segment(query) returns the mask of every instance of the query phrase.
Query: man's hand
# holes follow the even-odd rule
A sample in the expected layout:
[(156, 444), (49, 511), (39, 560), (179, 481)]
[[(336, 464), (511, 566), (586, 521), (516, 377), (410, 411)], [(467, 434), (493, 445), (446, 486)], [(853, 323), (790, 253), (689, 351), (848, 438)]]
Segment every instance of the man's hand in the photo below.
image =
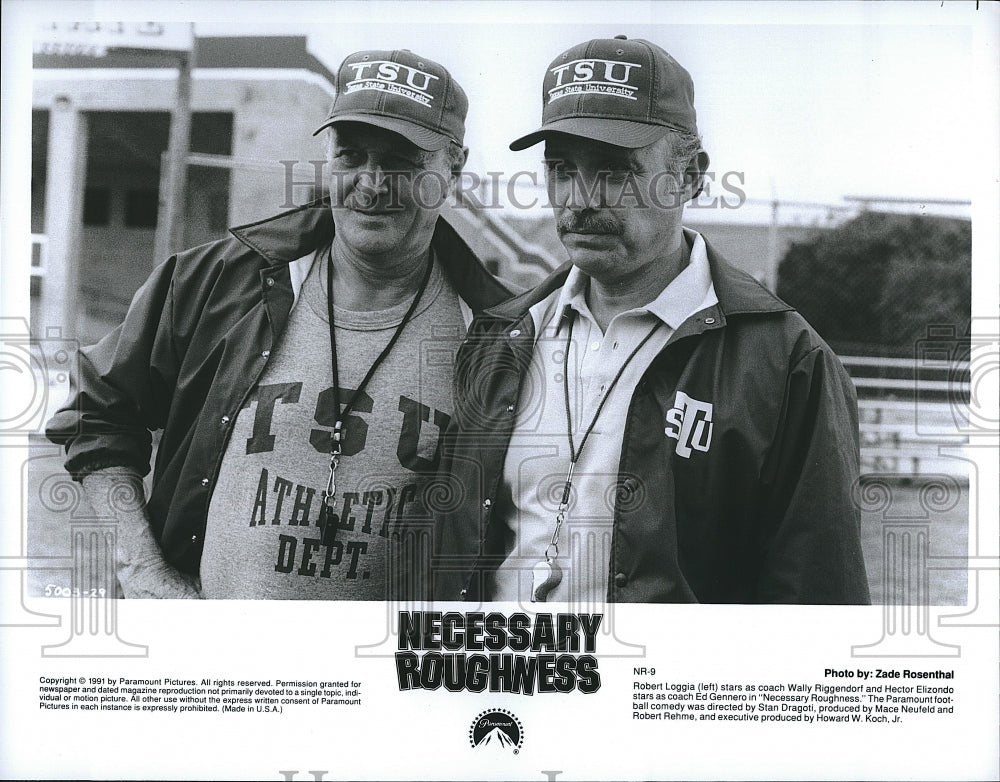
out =
[(96, 513), (102, 517), (114, 517), (117, 522), (117, 576), (126, 598), (201, 598), (199, 578), (181, 572), (166, 562), (151, 530), (145, 507), (145, 494), (141, 477), (133, 470), (115, 467), (97, 471), (83, 478), (82, 485)]
[(201, 599), (200, 580), (196, 577), (181, 572), (164, 561), (160, 558), (160, 562), (134, 562), (127, 564), (122, 562), (121, 545), (119, 551), (119, 563), (117, 573), (125, 598), (178, 598)]

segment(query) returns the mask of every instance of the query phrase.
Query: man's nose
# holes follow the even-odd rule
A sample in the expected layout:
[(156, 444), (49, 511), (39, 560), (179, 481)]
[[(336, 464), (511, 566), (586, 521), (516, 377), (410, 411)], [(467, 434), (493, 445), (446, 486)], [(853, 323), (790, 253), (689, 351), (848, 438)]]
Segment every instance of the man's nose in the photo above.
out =
[(598, 209), (606, 206), (607, 196), (607, 179), (598, 172), (576, 171), (565, 184), (564, 191), (558, 201), (561, 205), (575, 212), (579, 212)]
[(389, 178), (381, 161), (374, 159), (370, 156), (368, 160), (358, 173), (357, 180), (364, 183), (371, 188), (380, 192), (388, 192), (388, 186)]

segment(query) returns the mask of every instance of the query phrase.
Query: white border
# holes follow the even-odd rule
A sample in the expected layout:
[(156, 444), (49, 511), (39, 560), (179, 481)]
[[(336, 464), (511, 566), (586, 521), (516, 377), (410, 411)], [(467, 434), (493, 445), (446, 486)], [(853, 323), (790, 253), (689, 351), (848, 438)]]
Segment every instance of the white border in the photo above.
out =
[[(871, 779), (988, 779), (997, 776), (997, 629), (935, 626), (936, 637), (963, 647), (962, 658), (904, 663), (913, 667), (955, 667), (962, 711), (952, 721), (898, 730), (704, 730), (669, 724), (636, 725), (620, 716), (629, 706), (633, 659), (601, 659), (604, 686), (597, 696), (566, 696), (569, 700), (396, 692), (389, 659), (356, 659), (354, 641), (383, 637), (385, 611), (362, 604), (122, 604), (118, 620), (123, 639), (149, 645), (149, 658), (119, 661), (42, 659), (39, 649), (65, 636), (68, 602), (34, 600), (30, 607), (63, 616), (63, 628), (0, 628), (0, 745), (0, 775), (64, 778), (281, 778), (280, 770), (298, 770), (297, 779), (311, 778), (308, 770), (327, 770), (326, 778), (545, 779), (544, 770), (561, 770), (560, 779), (623, 778), (730, 779), (866, 778)], [(383, 22), (421, 24), (431, 18), (498, 26), (514, 19), (526, 25), (671, 21), (677, 24), (726, 24), (762, 13), (769, 24), (904, 25), (971, 24), (978, 100), (965, 117), (941, 117), (940, 122), (973, 123), (979, 135), (974, 151), (954, 150), (954, 167), (974, 174), (974, 305), (983, 337), (996, 327), (998, 239), (998, 32), (1000, 16), (995, 5), (966, 3), (757, 3), (468, 3), (281, 3), (279, 26), (323, 14), (371, 26), (373, 43)], [(825, 667), (875, 666), (850, 657), (850, 645), (874, 640), (880, 626), (880, 609), (626, 606), (615, 611), (620, 640), (645, 644), (647, 662), (679, 680), (816, 681)], [(306, 712), (255, 718), (161, 717), (123, 719), (106, 713), (86, 720), (37, 710), (38, 675), (119, 675), (126, 671), (136, 676), (351, 676), (363, 681), (367, 707), (358, 713)], [(19, 33), (43, 9), (51, 16), (212, 21), (274, 20), (275, 4), (267, 2), (7, 3), (3, 4), (3, 154), (0, 315), (27, 318), (28, 176), (26, 116), (30, 118), (29, 39)], [(467, 749), (468, 720), (488, 705), (511, 708), (525, 725), (525, 746), (518, 758), (480, 757)], [(985, 546), (996, 546), (996, 444), (984, 459), (975, 523)], [(11, 541), (9, 520), (19, 518), (18, 492), (9, 490), (21, 472), (24, 451), (2, 447), (4, 543)], [(996, 399), (996, 369), (982, 371), (984, 399)], [(996, 617), (995, 585), (983, 596)]]

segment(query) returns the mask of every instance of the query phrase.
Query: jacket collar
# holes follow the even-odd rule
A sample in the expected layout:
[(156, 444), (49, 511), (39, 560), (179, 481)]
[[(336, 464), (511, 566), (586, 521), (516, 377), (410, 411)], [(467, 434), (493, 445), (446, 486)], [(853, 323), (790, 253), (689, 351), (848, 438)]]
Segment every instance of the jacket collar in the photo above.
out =
[[(790, 311), (794, 309), (773, 294), (748, 274), (732, 266), (705, 240), (712, 280), (719, 302), (719, 308), (725, 316), (780, 312)], [(488, 308), (483, 314), (505, 321), (520, 320), (531, 306), (544, 299), (564, 284), (572, 264), (567, 262), (555, 270), (537, 286), (496, 306)]]
[[(335, 229), (329, 201), (318, 200), (299, 208), (254, 222), (231, 228), (230, 233), (238, 240), (273, 264), (287, 264), (310, 253), (333, 239)], [(431, 244), (447, 277), (461, 298), (476, 312), (509, 298), (512, 292), (485, 269), (481, 262), (457, 233), (443, 218), (438, 218)]]
[(749, 274), (730, 265), (714, 248), (706, 239), (706, 246), (712, 279), (722, 312), (726, 316), (793, 311), (793, 308), (771, 292)]

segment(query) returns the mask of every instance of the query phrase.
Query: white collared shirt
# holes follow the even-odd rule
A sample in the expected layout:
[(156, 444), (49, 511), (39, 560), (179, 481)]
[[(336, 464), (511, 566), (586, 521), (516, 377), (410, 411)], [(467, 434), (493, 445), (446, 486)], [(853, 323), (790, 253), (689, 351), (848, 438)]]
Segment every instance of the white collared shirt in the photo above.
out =
[[(603, 398), (611, 391), (575, 464), (570, 501), (558, 542), (562, 582), (548, 597), (548, 602), (572, 602), (575, 606), (598, 605), (605, 603), (620, 456), (629, 404), (641, 376), (686, 319), (718, 302), (712, 282), (704, 240), (698, 233), (684, 229), (691, 255), (688, 264), (651, 303), (615, 315), (603, 335), (586, 302), (588, 276), (573, 266), (562, 288), (531, 308), (536, 337), (532, 359), (522, 387), (517, 416), (507, 454), (496, 514), (511, 532), (507, 558), (495, 574), (494, 600), (530, 602), (533, 568), (544, 556), (553, 536), (559, 502), (571, 462), (563, 371), (566, 360), (574, 448), (578, 450)], [(567, 357), (568, 317), (567, 308), (576, 313)], [(649, 337), (613, 383), (628, 358), (652, 331)]]

